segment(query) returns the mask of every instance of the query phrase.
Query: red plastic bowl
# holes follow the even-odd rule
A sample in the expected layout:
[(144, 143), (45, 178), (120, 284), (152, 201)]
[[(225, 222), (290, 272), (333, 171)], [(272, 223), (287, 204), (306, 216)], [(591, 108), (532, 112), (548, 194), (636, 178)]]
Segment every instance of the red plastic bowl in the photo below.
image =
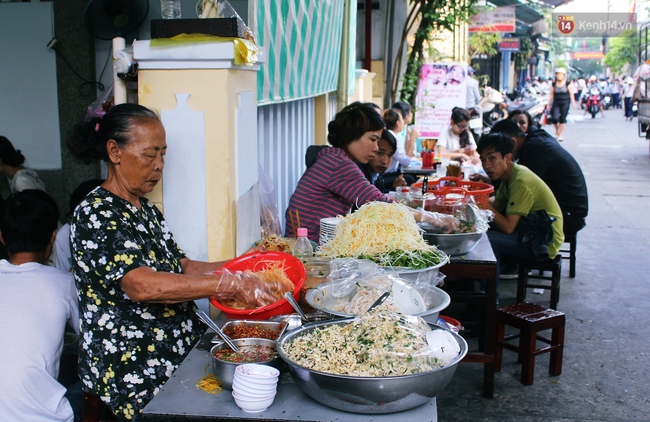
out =
[[(300, 293), (306, 278), (306, 271), (304, 266), (300, 260), (292, 255), (287, 253), (276, 251), (270, 251), (262, 253), (252, 253), (244, 255), (227, 262), (222, 267), (232, 272), (248, 270), (256, 272), (265, 270), (277, 262), (282, 262), (285, 273), (289, 279), (293, 282), (294, 286), (293, 295), (297, 302), (300, 297)], [(219, 303), (214, 297), (210, 299), (211, 304), (223, 312), (228, 319), (239, 319), (243, 318), (257, 320), (266, 320), (273, 316), (294, 313), (293, 307), (284, 298), (272, 304), (258, 308), (241, 310), (227, 307)]]

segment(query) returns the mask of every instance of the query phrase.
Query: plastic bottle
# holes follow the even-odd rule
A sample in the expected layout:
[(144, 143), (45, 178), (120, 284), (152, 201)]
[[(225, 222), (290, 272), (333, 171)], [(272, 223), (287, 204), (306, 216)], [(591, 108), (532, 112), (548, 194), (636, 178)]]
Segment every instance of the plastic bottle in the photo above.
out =
[(181, 7), (180, 0), (161, 0), (161, 10), (163, 19), (181, 19)]
[(297, 231), (298, 237), (293, 248), (293, 253), (295, 257), (302, 258), (313, 257), (314, 250), (312, 245), (308, 237), (308, 230), (305, 228), (299, 228)]

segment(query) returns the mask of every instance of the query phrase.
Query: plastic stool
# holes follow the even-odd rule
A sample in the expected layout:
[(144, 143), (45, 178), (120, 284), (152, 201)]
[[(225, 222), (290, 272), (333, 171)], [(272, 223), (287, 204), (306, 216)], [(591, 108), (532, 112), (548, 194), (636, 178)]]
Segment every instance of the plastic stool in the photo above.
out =
[[(525, 385), (533, 385), (535, 357), (541, 354), (550, 352), (550, 361), (549, 374), (553, 376), (561, 375), (565, 322), (565, 314), (533, 303), (517, 303), (497, 310), (496, 320), (497, 324), (497, 336), (495, 360), (495, 372), (501, 371), (503, 350), (505, 348), (516, 352), (522, 365), (520, 382)], [(519, 333), (505, 336), (505, 325), (519, 329)], [(552, 334), (550, 340), (540, 336), (536, 333), (552, 328)], [(536, 345), (537, 340), (550, 345), (537, 350)], [(519, 337), (519, 347), (515, 346), (506, 342)]]
[[(518, 262), (519, 270), (517, 285), (517, 297), (516, 299), (518, 303), (524, 302), (526, 297), (526, 290), (529, 288), (538, 288), (546, 290), (551, 290), (550, 307), (557, 310), (557, 305), (559, 301), (560, 290), (561, 272), (562, 257), (559, 253), (554, 259), (542, 261), (526, 260), (521, 260)], [(551, 280), (551, 285), (531, 283), (529, 279), (538, 280)], [(533, 275), (528, 273), (533, 270), (538, 270), (540, 275)], [(544, 271), (551, 271), (551, 276), (544, 276)]]

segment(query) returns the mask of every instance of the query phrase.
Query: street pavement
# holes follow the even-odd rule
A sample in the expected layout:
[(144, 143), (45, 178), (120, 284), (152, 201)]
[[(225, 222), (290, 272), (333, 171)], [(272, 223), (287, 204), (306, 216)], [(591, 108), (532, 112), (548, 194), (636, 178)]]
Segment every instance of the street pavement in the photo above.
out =
[[(578, 233), (577, 260), (577, 274), (575, 278), (568, 278), (568, 261), (564, 260), (559, 309), (567, 314), (562, 375), (555, 377), (548, 375), (549, 353), (536, 358), (534, 385), (530, 386), (519, 384), (520, 368), (514, 352), (504, 350), (502, 371), (495, 375), (495, 398), (486, 400), (482, 396), (482, 364), (460, 364), (455, 376), (437, 400), (438, 421), (515, 421), (519, 422), (556, 421), (650, 421), (650, 296), (650, 259), (650, 162), (648, 141), (637, 136), (637, 120), (626, 121), (621, 110), (609, 110), (593, 119), (579, 110), (571, 113), (562, 144), (580, 163), (588, 184), (590, 209), (586, 227)], [(516, 280), (500, 280), (500, 306), (515, 303)], [(549, 306), (549, 294), (535, 295), (529, 290), (526, 300)], [(544, 126), (549, 132), (554, 133), (553, 126)]]

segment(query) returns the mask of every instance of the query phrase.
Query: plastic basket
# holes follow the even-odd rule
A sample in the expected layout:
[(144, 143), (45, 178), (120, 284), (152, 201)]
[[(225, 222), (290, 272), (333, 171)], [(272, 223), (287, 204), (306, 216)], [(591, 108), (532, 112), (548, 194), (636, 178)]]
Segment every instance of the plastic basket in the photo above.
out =
[[(280, 261), (283, 265), (286, 276), (294, 283), (293, 297), (298, 301), (300, 297), (300, 293), (306, 278), (306, 271), (302, 262), (297, 258), (290, 254), (277, 251), (270, 251), (262, 253), (250, 253), (239, 257), (225, 263), (223, 268), (233, 272), (249, 270), (254, 272), (263, 270)], [(293, 312), (293, 307), (284, 298), (274, 303), (263, 307), (251, 309), (234, 309), (223, 305), (214, 298), (210, 298), (211, 304), (222, 311), (228, 319), (240, 319), (245, 316), (246, 319), (265, 320), (273, 316), (278, 315), (289, 314)]]
[[(487, 209), (489, 204), (489, 197), (494, 191), (494, 187), (489, 184), (481, 182), (467, 181), (454, 177), (443, 177), (439, 179), (428, 182), (427, 191), (433, 193), (437, 196), (444, 196), (449, 193), (462, 193), (456, 189), (460, 188), (467, 194), (473, 197), (478, 207), (482, 209)], [(417, 182), (410, 186), (414, 188), (422, 188), (422, 182)], [(454, 188), (454, 191), (449, 190)]]

